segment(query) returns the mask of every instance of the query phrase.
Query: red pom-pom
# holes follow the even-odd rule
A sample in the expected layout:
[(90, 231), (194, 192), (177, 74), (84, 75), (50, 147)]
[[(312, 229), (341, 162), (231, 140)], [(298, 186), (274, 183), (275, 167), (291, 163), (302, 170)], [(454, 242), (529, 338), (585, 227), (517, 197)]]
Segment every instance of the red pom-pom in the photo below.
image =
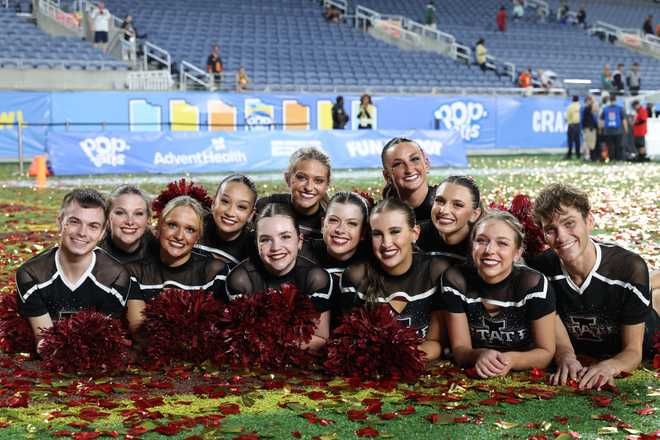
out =
[(375, 205), (375, 201), (373, 197), (370, 193), (365, 191), (361, 191), (357, 188), (353, 188), (352, 192), (356, 193), (358, 195), (364, 199), (367, 203), (368, 211), (370, 211)]
[(206, 210), (210, 210), (212, 205), (213, 201), (209, 196), (207, 191), (204, 187), (197, 185), (193, 182), (183, 178), (177, 181), (170, 182), (167, 186), (152, 202), (152, 208), (156, 216), (158, 217), (168, 202), (179, 196), (190, 196), (199, 202)]
[(165, 289), (162, 293), (147, 304), (144, 313), (145, 319), (140, 329), (145, 351), (149, 358), (153, 367), (158, 367), (168, 364), (173, 361), (185, 361), (199, 364), (214, 357), (214, 353), (218, 350), (221, 334), (216, 325), (222, 314), (222, 305), (207, 292), (190, 292), (178, 289)]
[(116, 319), (95, 311), (81, 311), (69, 318), (58, 321), (50, 328), (44, 331), (42, 345), (40, 353), (45, 367), (50, 370), (62, 373), (110, 374), (125, 369), (128, 361), (128, 350), (130, 343), (121, 322)]
[(35, 341), (32, 329), (28, 321), (18, 313), (18, 309), (16, 292), (0, 295), (0, 350), (7, 353), (33, 353), (35, 349)]
[(282, 370), (289, 366), (305, 366), (312, 361), (314, 355), (300, 347), (311, 340), (320, 317), (309, 297), (300, 294), (297, 288), (291, 284), (283, 284), (280, 290), (269, 289), (265, 292), (259, 292), (252, 295), (244, 295), (234, 300), (226, 307), (222, 321), (225, 328), (223, 332), (224, 351), (216, 356), (216, 364), (228, 364), (234, 367), (260, 366), (265, 369)]
[(340, 376), (359, 376), (365, 378), (389, 378), (411, 380), (417, 379), (425, 370), (424, 354), (417, 347), (423, 342), (414, 329), (405, 326), (395, 319), (388, 304), (367, 308), (361, 307), (344, 317), (340, 326), (336, 328), (328, 343), (327, 356), (324, 366), (330, 373)]

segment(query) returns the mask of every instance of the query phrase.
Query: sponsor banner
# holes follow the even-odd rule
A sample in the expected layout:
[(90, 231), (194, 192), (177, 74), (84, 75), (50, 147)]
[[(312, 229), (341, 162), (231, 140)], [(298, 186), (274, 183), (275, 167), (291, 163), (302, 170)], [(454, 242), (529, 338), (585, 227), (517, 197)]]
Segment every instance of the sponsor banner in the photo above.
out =
[(21, 125), (23, 129), (24, 152), (27, 157), (43, 153), (45, 144), (47, 125), (50, 121), (50, 115), (51, 93), (11, 92), (1, 92), (0, 97), (0, 157), (7, 158), (18, 158), (18, 132), (17, 125)]
[(56, 175), (123, 173), (142, 173), (237, 172), (280, 171), (287, 168), (289, 155), (298, 148), (312, 146), (324, 150), (330, 157), (333, 168), (341, 169), (354, 168), (381, 168), (381, 148), (391, 138), (401, 136), (416, 140), (426, 152), (433, 166), (467, 166), (465, 143), (458, 131), (393, 131), (371, 130), (349, 131), (309, 131), (292, 132), (272, 131), (213, 133), (178, 133), (174, 132), (140, 133), (122, 131), (112, 132), (49, 132), (48, 137), (49, 158)]
[(497, 148), (548, 148), (567, 147), (567, 124), (565, 118), (565, 111), (570, 103), (570, 98), (531, 97), (525, 98), (497, 97)]

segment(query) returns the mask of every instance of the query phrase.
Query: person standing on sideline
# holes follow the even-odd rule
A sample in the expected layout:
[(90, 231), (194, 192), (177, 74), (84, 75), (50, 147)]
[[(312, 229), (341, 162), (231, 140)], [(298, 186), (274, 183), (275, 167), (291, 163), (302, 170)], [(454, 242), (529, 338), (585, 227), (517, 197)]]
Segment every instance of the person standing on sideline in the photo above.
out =
[(624, 64), (619, 63), (616, 70), (612, 76), (612, 83), (617, 95), (624, 95), (625, 91), (624, 78)]
[(349, 119), (344, 109), (344, 100), (343, 96), (337, 96), (336, 101), (332, 108), (332, 113), (333, 129), (344, 129), (345, 126)]
[(568, 107), (565, 115), (568, 125), (567, 137), (568, 147), (567, 154), (563, 157), (566, 159), (571, 159), (573, 146), (575, 147), (576, 158), (580, 159), (580, 107), (579, 98), (577, 95), (572, 97), (572, 102)]
[(632, 96), (638, 96), (641, 86), (640, 66), (638, 62), (634, 62), (631, 70), (628, 74), (627, 79), (627, 84), (629, 89)]
[(357, 118), (359, 122), (358, 125), (358, 129), (372, 129), (374, 124), (375, 108), (372, 102), (370, 95), (365, 94), (360, 97), (360, 103)]
[(222, 83), (223, 77), (223, 64), (222, 60), (220, 56), (220, 47), (217, 43), (212, 46), (212, 51), (209, 55), (207, 59), (207, 71), (211, 76), (211, 82), (212, 88), (216, 89), (216, 90), (220, 88)]
[(584, 142), (582, 150), (584, 160), (590, 160), (595, 149), (597, 140), (598, 118), (598, 114), (594, 100), (592, 96), (587, 96), (581, 112), (581, 118), (582, 134)]
[(607, 144), (609, 159), (620, 160), (624, 160), (623, 147), (623, 136), (628, 130), (627, 116), (624, 109), (616, 103), (616, 94), (611, 94), (609, 105), (605, 106), (600, 117), (603, 122), (603, 135)]
[(641, 162), (649, 160), (646, 154), (645, 141), (645, 137), (647, 133), (647, 126), (648, 114), (644, 105), (643, 107), (637, 99), (631, 104), (636, 113), (633, 125), (633, 132), (634, 144), (637, 150), (637, 160)]
[(104, 2), (99, 2), (96, 8), (91, 12), (90, 16), (91, 22), (90, 26), (94, 33), (94, 48), (100, 48), (105, 53), (107, 48), (108, 38), (112, 23), (112, 16), (109, 10), (105, 8)]

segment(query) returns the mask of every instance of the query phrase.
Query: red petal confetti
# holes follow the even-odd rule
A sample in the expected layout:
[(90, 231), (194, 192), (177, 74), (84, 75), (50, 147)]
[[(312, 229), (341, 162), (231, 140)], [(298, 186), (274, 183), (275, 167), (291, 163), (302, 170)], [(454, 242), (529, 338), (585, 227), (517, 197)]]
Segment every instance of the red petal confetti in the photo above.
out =
[(437, 423), (437, 422), (439, 418), (439, 414), (435, 413), (433, 413), (423, 417), (431, 423), (433, 424)]
[(384, 420), (391, 420), (397, 417), (398, 417), (398, 413), (392, 412), (387, 412), (379, 415), (380, 418)]
[(298, 431), (294, 431), (293, 433), (292, 431), (292, 435), (294, 438), (298, 438), (298, 439), (302, 438), (302, 434)]
[(173, 436), (178, 434), (181, 430), (181, 427), (176, 424), (172, 423), (171, 424), (165, 425), (161, 425), (153, 429), (152, 431), (161, 434), (169, 436)]
[(649, 407), (649, 408), (638, 409), (634, 411), (640, 415), (647, 415), (654, 414), (655, 412), (655, 408), (653, 408)]
[(240, 414), (240, 407), (238, 404), (234, 403), (224, 403), (219, 406), (219, 411), (224, 415)]
[(567, 416), (554, 416), (554, 420), (555, 420), (561, 424), (563, 425), (567, 425), (569, 420), (569, 417)]
[(325, 393), (320, 391), (313, 391), (308, 393), (307, 392), (307, 397), (312, 400), (319, 400), (326, 399), (327, 397)]
[(543, 369), (536, 368), (532, 368), (530, 372), (530, 379), (534, 381), (538, 381), (542, 380), (545, 376), (545, 373)]
[(605, 407), (609, 406), (612, 402), (612, 398), (611, 397), (603, 396), (592, 396), (592, 401), (596, 407)]
[(358, 437), (367, 437), (371, 438), (379, 436), (379, 432), (375, 429), (370, 427), (366, 427), (359, 429), (355, 432)]
[(494, 399), (485, 399), (478, 402), (482, 405), (488, 405), (490, 406), (497, 405), (498, 401)]
[(348, 410), (346, 414), (349, 420), (354, 421), (359, 421), (366, 420), (368, 419), (367, 412), (364, 410)]
[(71, 437), (72, 433), (71, 431), (65, 430), (59, 430), (55, 432), (52, 432), (50, 435), (54, 437)]
[(95, 439), (103, 435), (99, 432), (75, 432), (77, 433), (73, 433), (72, 438), (75, 440), (90, 440)]
[(103, 412), (99, 412), (96, 408), (85, 408), (80, 411), (78, 418), (92, 422), (100, 418), (106, 417), (110, 415), (110, 413)]

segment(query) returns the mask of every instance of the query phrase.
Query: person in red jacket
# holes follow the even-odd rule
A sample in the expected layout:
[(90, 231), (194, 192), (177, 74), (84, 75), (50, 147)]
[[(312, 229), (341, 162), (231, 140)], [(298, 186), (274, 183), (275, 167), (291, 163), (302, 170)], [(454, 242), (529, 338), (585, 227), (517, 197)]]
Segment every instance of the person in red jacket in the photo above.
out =
[(507, 12), (505, 7), (501, 6), (496, 16), (496, 21), (499, 31), (504, 32), (506, 31), (507, 21)]
[(646, 155), (645, 138), (647, 131), (647, 124), (648, 114), (646, 108), (641, 105), (639, 101), (635, 100), (632, 105), (636, 113), (633, 125), (633, 132), (634, 144), (638, 151), (637, 161), (648, 161), (649, 159)]

